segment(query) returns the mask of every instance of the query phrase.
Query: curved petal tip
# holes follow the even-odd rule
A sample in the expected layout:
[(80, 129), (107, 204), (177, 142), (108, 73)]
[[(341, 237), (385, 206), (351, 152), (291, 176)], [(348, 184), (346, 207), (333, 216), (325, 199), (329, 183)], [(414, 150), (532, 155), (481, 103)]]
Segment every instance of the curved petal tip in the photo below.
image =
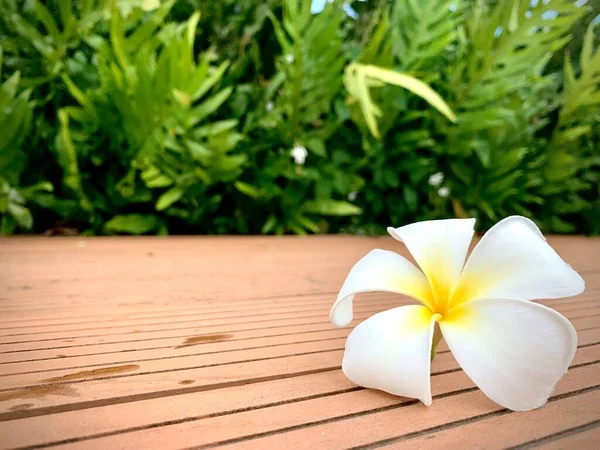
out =
[(343, 373), (354, 383), (364, 387), (381, 390), (394, 395), (420, 399), (428, 407), (432, 401), (430, 385), (430, 355), (435, 321), (427, 308), (419, 305), (407, 305), (376, 314), (358, 325), (350, 334), (346, 342), (342, 366)]
[(339, 298), (332, 307), (329, 315), (330, 321), (334, 326), (339, 327), (344, 327), (351, 323), (353, 319), (353, 301), (354, 295), (350, 295), (345, 297)]

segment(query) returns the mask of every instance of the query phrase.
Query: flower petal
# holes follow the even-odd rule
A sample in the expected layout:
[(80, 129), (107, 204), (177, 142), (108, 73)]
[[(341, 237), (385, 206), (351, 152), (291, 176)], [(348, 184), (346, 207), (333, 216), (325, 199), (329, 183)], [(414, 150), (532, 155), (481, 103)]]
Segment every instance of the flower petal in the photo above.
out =
[(353, 382), (364, 387), (378, 389), (396, 395), (419, 399), (428, 407), (431, 403), (430, 374), (430, 357), (435, 321), (439, 315), (433, 315), (426, 307), (419, 305), (407, 305), (382, 312), (374, 315), (357, 326), (347, 338), (342, 367), (343, 372)]
[(335, 326), (342, 327), (348, 325), (353, 319), (353, 299), (355, 294), (360, 293), (378, 291), (386, 291), (410, 296), (426, 304), (430, 304), (431, 296), (428, 283), (424, 275), (410, 262), (402, 256), (390, 251), (374, 249), (356, 263), (349, 273), (330, 312), (330, 320)]
[(404, 243), (429, 280), (435, 301), (439, 304), (446, 303), (456, 286), (459, 279), (474, 231), (475, 219), (450, 219), (446, 220), (423, 221), (397, 228), (388, 228), (389, 235)]
[(451, 303), (453, 305), (480, 298), (514, 298), (526, 300), (567, 297), (581, 293), (585, 287), (585, 282), (547, 243), (537, 226), (530, 220), (519, 216), (511, 216), (499, 222), (489, 230), (476, 246), (468, 259)]
[(575, 354), (577, 343), (576, 331), (567, 319), (555, 311), (540, 304), (513, 299), (482, 299), (466, 303), (455, 308), (439, 323), (443, 336), (457, 361), (466, 373), (487, 396), (498, 404), (515, 411), (531, 410), (543, 405), (551, 394), (556, 384), (567, 370)]

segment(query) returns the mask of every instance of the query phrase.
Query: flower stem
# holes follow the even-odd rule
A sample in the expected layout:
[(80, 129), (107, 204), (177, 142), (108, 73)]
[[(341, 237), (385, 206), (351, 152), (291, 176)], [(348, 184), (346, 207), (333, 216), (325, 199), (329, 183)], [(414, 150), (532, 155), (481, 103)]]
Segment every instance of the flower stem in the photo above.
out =
[(436, 352), (438, 345), (442, 338), (442, 334), (438, 323), (436, 322), (434, 326), (434, 331), (432, 344), (431, 351), (431, 362), (435, 358)]

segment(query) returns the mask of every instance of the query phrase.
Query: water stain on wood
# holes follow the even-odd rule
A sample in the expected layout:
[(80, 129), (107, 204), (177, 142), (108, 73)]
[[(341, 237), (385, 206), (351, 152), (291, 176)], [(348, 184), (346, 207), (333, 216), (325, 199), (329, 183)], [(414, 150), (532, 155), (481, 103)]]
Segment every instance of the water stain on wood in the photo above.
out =
[(194, 383), (196, 381), (194, 380), (183, 380), (179, 382), (179, 384), (184, 385), (189, 385)]
[(11, 411), (19, 411), (26, 410), (30, 408), (35, 404), (31, 403), (24, 403), (26, 404), (21, 404), (15, 405), (9, 408), (8, 410)]
[(52, 385), (47, 385), (43, 386), (37, 386), (6, 392), (0, 394), (0, 401), (7, 401), (17, 399), (27, 399), (40, 398), (51, 395), (74, 397), (78, 397), (79, 395), (75, 389), (69, 386), (58, 385), (60, 386)]
[(178, 349), (183, 348), (191, 346), (196, 345), (207, 343), (218, 342), (228, 340), (234, 336), (231, 334), (214, 334), (210, 335), (202, 335), (188, 338), (181, 344), (173, 348)]
[(115, 366), (83, 371), (78, 372), (61, 376), (50, 378), (42, 380), (44, 382), (59, 382), (77, 380), (96, 377), (108, 375), (120, 374), (126, 372), (134, 371), (139, 369), (140, 365), (122, 365), (120, 366)]

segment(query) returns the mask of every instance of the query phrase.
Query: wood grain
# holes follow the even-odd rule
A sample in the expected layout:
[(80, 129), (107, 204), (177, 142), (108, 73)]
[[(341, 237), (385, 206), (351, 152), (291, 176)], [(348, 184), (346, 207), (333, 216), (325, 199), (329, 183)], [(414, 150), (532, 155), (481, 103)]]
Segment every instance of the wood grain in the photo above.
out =
[(405, 297), (382, 293), (364, 294), (356, 298), (355, 319), (349, 328), (335, 329), (328, 321), (328, 311), (350, 267), (372, 248), (385, 248), (409, 256), (400, 244), (388, 238), (336, 236), (304, 237), (0, 238), (0, 449), (55, 447), (74, 449), (150, 448), (171, 449), (194, 448), (311, 448), (465, 448), (498, 449), (503, 448), (594, 449), (600, 438), (600, 240), (580, 237), (549, 237), (550, 244), (586, 279), (586, 292), (575, 298), (540, 301), (567, 316), (578, 331), (579, 347), (572, 365), (545, 407), (525, 413), (510, 413), (487, 399), (461, 370), (443, 341), (432, 365), (433, 405), (428, 408), (416, 401), (354, 386), (340, 370), (345, 339), (353, 326), (378, 311), (413, 302)]

